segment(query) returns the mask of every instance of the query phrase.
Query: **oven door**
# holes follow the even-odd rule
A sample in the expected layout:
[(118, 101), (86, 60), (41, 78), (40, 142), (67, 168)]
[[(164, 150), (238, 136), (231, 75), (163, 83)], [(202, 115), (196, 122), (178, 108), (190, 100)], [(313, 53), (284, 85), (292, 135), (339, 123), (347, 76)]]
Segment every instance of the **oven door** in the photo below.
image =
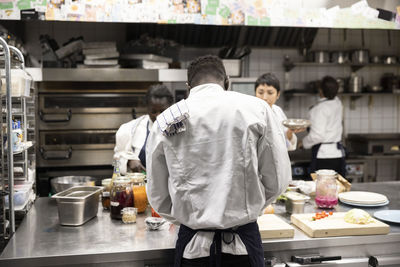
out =
[(106, 165), (111, 165), (113, 158), (113, 151), (115, 144), (115, 136), (116, 130), (65, 130), (61, 131), (40, 131), (40, 145), (38, 159), (38, 163), (39, 167), (87, 166)]
[(116, 94), (108, 93), (98, 94), (100, 93), (72, 94), (65, 94), (43, 93), (39, 95), (39, 130), (66, 129), (118, 129), (120, 125), (129, 121), (146, 113), (145, 95), (142, 93), (132, 93), (126, 94), (120, 93)]

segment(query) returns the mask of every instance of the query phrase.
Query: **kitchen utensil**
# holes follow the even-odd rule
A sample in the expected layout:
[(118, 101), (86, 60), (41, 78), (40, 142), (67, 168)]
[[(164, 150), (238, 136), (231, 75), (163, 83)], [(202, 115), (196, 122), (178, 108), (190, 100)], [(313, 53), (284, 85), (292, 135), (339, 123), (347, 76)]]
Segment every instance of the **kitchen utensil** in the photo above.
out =
[(354, 75), (350, 77), (348, 89), (350, 93), (361, 93), (363, 88), (363, 77), (355, 75)]
[(385, 206), (389, 204), (390, 202), (388, 201), (383, 203), (375, 204), (361, 204), (357, 203), (349, 202), (342, 200), (340, 200), (341, 203), (351, 206), (367, 208), (371, 208)]
[(330, 57), (331, 55), (331, 61), (332, 63), (343, 64), (348, 62), (349, 60), (348, 52), (342, 51), (333, 51), (335, 52), (331, 52)]
[(291, 214), (291, 222), (309, 236), (312, 237), (345, 236), (366, 235), (388, 234), (390, 230), (390, 226), (376, 219), (372, 219), (373, 222), (366, 224), (354, 224), (345, 222), (344, 219), (346, 212), (334, 212), (333, 214), (325, 218), (319, 220), (313, 221), (310, 219), (315, 215), (311, 213), (307, 214)]
[(378, 193), (362, 191), (352, 191), (348, 192), (344, 192), (339, 194), (339, 199), (350, 203), (363, 204), (381, 204), (387, 202), (388, 200), (386, 196)]
[(156, 217), (148, 217), (145, 219), (145, 223), (149, 230), (158, 230), (166, 221), (165, 219)]
[(351, 62), (354, 64), (367, 64), (369, 60), (369, 50), (363, 49), (359, 49), (361, 50), (354, 50), (351, 55)]
[(329, 52), (325, 51), (310, 51), (307, 56), (307, 60), (308, 62), (323, 63), (328, 63), (329, 61)]
[(370, 61), (372, 63), (378, 64), (382, 63), (382, 57), (377, 55), (373, 56), (371, 56)]
[(50, 184), (51, 182), (51, 187), (54, 192), (57, 193), (61, 192), (69, 188), (76, 186), (94, 186), (95, 184), (96, 178), (88, 176), (61, 176), (63, 177), (58, 177), (51, 179)]
[(384, 56), (383, 62), (385, 63), (383, 64), (396, 64), (397, 62), (397, 57), (395, 56)]
[(308, 127), (312, 124), (311, 123), (309, 120), (303, 119), (286, 119), (288, 120), (284, 120), (282, 123), (284, 126), (292, 130), (303, 129)]
[(346, 79), (344, 78), (336, 78), (336, 80), (338, 84), (338, 93), (343, 93), (345, 90)]
[(373, 216), (378, 219), (388, 222), (395, 223), (400, 223), (400, 210), (382, 210), (374, 213)]
[(259, 217), (258, 217), (257, 221), (259, 228), (260, 234), (262, 239), (271, 238), (289, 238), (294, 236), (294, 228), (283, 220), (274, 214), (265, 214)]
[(291, 214), (298, 213), (304, 213), (305, 202), (306, 203), (309, 199), (310, 201), (310, 197), (307, 196), (296, 192), (292, 192), (290, 191), (283, 194), (287, 199), (285, 203), (286, 211), (286, 212)]
[(100, 194), (103, 188), (102, 187), (76, 186), (53, 195), (52, 198), (57, 200), (58, 212), (60, 225), (77, 226), (81, 225), (97, 215), (98, 210), (99, 200)]

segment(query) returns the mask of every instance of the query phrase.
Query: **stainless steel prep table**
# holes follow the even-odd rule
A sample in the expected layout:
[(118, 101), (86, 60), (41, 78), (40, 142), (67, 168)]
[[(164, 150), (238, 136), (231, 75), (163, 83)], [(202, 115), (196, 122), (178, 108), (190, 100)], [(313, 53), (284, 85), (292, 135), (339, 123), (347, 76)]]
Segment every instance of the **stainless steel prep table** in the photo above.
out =
[[(0, 257), (0, 266), (102, 266), (169, 266), (164, 263), (172, 262), (176, 231), (176, 227), (172, 226), (161, 231), (146, 231), (144, 223), (144, 216), (139, 216), (136, 225), (125, 225), (121, 222), (111, 220), (108, 212), (102, 211), (101, 206), (97, 217), (80, 227), (67, 227), (59, 225), (56, 202), (49, 198), (39, 198), (36, 202)], [(278, 262), (289, 261), (291, 255), (303, 255), (320, 253), (326, 256), (334, 256), (339, 255), (346, 259), (333, 266), (367, 266), (368, 256), (379, 256), (382, 262), (398, 262), (400, 255), (400, 225), (391, 225), (390, 235), (331, 237), (327, 238), (310, 238), (296, 228), (294, 238), (286, 239), (270, 239), (262, 240), (266, 257), (276, 256)], [(387, 195), (390, 200), (390, 205), (377, 209), (367, 209), (372, 215), (376, 210), (389, 209), (400, 209), (400, 182), (383, 182), (377, 183), (354, 184), (352, 189), (378, 192)], [(289, 221), (289, 216), (285, 214), (283, 205), (276, 205), (276, 213)], [(343, 205), (339, 205), (335, 211), (345, 211), (353, 207)], [(310, 204), (306, 208), (306, 212), (316, 212), (314, 205)]]

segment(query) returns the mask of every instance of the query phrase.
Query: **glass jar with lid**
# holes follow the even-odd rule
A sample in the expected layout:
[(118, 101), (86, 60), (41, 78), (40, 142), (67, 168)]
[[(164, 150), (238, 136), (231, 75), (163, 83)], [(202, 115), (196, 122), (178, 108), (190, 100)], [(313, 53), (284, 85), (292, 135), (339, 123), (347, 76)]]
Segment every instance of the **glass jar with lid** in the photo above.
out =
[(110, 194), (110, 214), (112, 219), (121, 219), (122, 217), (121, 212), (123, 208), (128, 207), (133, 207), (133, 196), (131, 179), (124, 177), (117, 177), (113, 182)]
[(134, 198), (134, 207), (137, 208), (138, 213), (142, 213), (146, 210), (148, 202), (145, 185), (145, 174), (141, 173), (128, 173), (128, 177), (131, 179), (132, 183), (133, 192)]
[(316, 172), (317, 176), (316, 187), (316, 194), (315, 201), (318, 207), (323, 208), (333, 208), (338, 202), (337, 189), (338, 189), (336, 180), (337, 178), (337, 173), (333, 170), (329, 170), (323, 169)]
[(104, 209), (110, 209), (110, 200), (111, 182), (111, 178), (107, 179), (103, 179), (101, 182), (103, 187), (102, 196), (101, 194), (102, 205)]

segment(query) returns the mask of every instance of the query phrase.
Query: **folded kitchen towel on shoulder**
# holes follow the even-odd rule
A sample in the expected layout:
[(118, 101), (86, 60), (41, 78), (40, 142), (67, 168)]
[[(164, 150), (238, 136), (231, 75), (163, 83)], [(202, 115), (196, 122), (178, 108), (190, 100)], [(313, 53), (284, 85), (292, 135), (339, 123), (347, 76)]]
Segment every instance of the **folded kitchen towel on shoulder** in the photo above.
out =
[(185, 100), (182, 100), (167, 109), (158, 116), (156, 120), (159, 128), (164, 136), (171, 136), (186, 130), (185, 120), (189, 119), (189, 111)]

